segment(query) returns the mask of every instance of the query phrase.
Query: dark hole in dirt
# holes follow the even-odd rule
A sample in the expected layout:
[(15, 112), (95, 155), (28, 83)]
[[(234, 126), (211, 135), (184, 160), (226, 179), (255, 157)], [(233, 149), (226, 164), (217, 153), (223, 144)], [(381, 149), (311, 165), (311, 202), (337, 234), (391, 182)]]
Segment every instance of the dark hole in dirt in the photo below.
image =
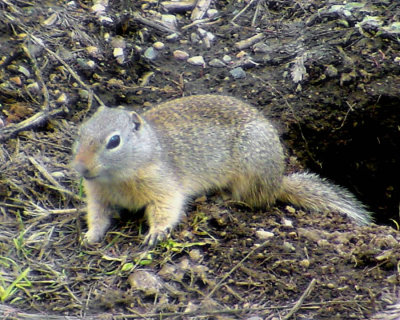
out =
[[(316, 131), (305, 123), (301, 124), (303, 134), (308, 143), (308, 149), (314, 158), (307, 157), (305, 152), (298, 155), (304, 161), (307, 168), (347, 188), (355, 194), (361, 201), (367, 205), (373, 213), (377, 223), (393, 225), (392, 218), (399, 222), (400, 181), (398, 172), (400, 161), (400, 116), (399, 107), (400, 103), (397, 99), (381, 97), (378, 103), (371, 106), (361, 112), (354, 110), (349, 113), (340, 126), (336, 127), (325, 127), (321, 130)], [(291, 128), (297, 136), (296, 149), (300, 146), (304, 146), (297, 124)]]

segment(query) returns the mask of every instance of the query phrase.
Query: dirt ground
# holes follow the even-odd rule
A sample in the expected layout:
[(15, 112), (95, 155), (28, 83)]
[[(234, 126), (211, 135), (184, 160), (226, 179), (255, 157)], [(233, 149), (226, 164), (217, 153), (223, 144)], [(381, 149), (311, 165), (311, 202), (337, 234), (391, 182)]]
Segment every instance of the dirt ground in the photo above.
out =
[[(0, 276), (0, 314), (3, 319), (370, 319), (400, 319), (399, 308), (389, 306), (399, 300), (400, 235), (398, 207), (400, 200), (398, 169), (399, 165), (400, 119), (400, 2), (387, 0), (349, 2), (308, 0), (199, 1), (196, 10), (192, 2), (126, 1), (49, 1), (0, 0)], [(124, 105), (140, 111), (158, 102), (199, 93), (229, 94), (250, 102), (275, 123), (287, 148), (289, 171), (307, 168), (346, 186), (371, 208), (379, 225), (360, 227), (334, 212), (328, 215), (302, 211), (284, 202), (257, 212), (220, 194), (199, 195), (187, 208), (187, 215), (169, 239), (151, 250), (139, 248), (148, 227), (140, 215), (122, 211), (100, 245), (88, 248), (79, 244), (86, 229), (84, 200), (78, 176), (70, 169), (71, 149), (79, 124), (102, 104), (111, 106)]]

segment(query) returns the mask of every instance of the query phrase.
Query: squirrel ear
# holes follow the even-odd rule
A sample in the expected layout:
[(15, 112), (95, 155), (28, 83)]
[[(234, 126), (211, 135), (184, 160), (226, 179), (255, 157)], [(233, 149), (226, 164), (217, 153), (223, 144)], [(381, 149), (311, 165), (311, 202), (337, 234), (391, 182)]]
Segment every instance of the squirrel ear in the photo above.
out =
[(143, 119), (137, 113), (133, 111), (129, 112), (129, 113), (131, 117), (131, 120), (134, 125), (134, 128), (132, 128), (136, 131), (139, 130), (139, 129), (143, 123)]

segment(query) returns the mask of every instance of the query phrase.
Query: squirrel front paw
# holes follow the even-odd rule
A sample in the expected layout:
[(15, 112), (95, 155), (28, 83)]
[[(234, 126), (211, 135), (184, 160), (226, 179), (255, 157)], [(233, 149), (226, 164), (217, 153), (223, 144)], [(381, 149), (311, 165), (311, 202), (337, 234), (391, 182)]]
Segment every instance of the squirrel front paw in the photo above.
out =
[(93, 245), (100, 242), (103, 236), (104, 235), (99, 233), (94, 230), (88, 230), (85, 234), (82, 240), (82, 244), (86, 246), (89, 245)]
[(150, 229), (149, 233), (146, 235), (144, 240), (142, 244), (142, 246), (149, 247), (153, 247), (159, 243), (160, 242), (166, 239), (170, 234), (170, 228), (166, 228), (168, 229), (160, 230), (152, 230)]

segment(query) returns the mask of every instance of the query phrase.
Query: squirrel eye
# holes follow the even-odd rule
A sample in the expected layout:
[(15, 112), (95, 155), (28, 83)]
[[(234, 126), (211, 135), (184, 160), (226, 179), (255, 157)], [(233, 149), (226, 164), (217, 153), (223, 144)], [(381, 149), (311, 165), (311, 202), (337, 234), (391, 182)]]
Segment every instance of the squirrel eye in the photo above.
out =
[(113, 149), (119, 146), (121, 140), (119, 135), (113, 135), (109, 140), (106, 146), (107, 149)]

